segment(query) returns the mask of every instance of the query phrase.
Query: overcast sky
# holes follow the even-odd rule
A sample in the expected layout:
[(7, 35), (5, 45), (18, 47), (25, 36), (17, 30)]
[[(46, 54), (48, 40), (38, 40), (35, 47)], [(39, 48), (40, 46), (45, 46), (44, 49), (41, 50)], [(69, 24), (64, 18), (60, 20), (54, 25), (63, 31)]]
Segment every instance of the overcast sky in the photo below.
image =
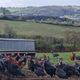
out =
[(0, 7), (20, 7), (33, 6), (42, 6), (55, 5), (78, 5), (79, 7), (80, 3), (80, 0), (0, 0)]

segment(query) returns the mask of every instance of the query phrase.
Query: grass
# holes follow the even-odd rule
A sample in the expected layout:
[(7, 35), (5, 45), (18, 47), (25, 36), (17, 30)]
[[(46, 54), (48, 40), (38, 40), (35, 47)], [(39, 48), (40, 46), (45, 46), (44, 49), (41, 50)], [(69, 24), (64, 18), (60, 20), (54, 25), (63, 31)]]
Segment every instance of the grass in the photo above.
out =
[[(69, 64), (73, 64), (74, 62), (75, 61), (71, 61), (70, 58), (70, 53), (72, 52), (65, 52), (63, 53), (59, 53), (59, 57), (57, 58), (63, 58), (64, 62), (68, 63)], [(58, 59), (54, 57), (53, 56), (51, 53), (46, 53), (46, 56), (49, 57), (51, 62), (55, 64), (58, 62)], [(43, 53), (36, 53), (36, 55), (38, 58), (39, 59), (43, 57)], [(76, 54), (76, 56), (80, 56), (80, 52), (75, 52)]]
[(64, 35), (65, 31), (69, 30), (78, 31), (76, 32), (80, 31), (80, 27), (75, 28), (77, 27), (65, 26), (53, 25), (47, 24), (37, 23), (33, 22), (35, 23), (30, 22), (16, 21), (10, 21), (4, 20), (0, 20), (0, 33), (3, 34), (4, 32), (4, 28), (6, 25), (6, 24), (10, 26), (16, 31), (18, 35), (29, 35), (27, 36), (34, 35), (39, 35), (48, 36), (59, 37), (61, 37), (59, 38), (64, 37)]

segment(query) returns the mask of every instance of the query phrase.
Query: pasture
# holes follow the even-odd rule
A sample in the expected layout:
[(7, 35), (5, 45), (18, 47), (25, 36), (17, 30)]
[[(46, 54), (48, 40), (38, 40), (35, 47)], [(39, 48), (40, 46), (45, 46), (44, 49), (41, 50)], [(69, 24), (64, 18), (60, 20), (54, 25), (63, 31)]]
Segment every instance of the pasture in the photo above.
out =
[[(70, 56), (71, 52), (64, 52), (62, 53), (58, 52), (59, 55), (58, 58), (63, 58), (64, 62), (69, 64), (73, 64), (74, 62), (70, 60)], [(55, 64), (59, 61), (58, 60), (55, 56), (54, 58), (52, 53), (45, 53), (48, 59), (49, 56), (51, 62), (54, 64)], [(38, 59), (42, 58), (43, 57), (43, 53), (36, 53), (36, 57), (38, 57)], [(80, 56), (80, 52), (73, 52), (77, 55), (75, 56)]]
[(79, 32), (80, 31), (80, 27), (75, 28), (77, 27), (67, 26), (62, 26), (56, 25), (44, 24), (40, 23), (30, 22), (16, 21), (0, 20), (0, 21), (0, 34), (3, 34), (4, 32), (4, 27), (6, 26), (10, 26), (11, 27), (16, 31), (17, 35), (24, 35), (28, 36), (37, 35), (46, 36), (50, 37), (50, 36), (54, 37), (58, 37), (59, 38), (64, 37), (65, 33), (64, 35), (65, 31), (69, 30)]

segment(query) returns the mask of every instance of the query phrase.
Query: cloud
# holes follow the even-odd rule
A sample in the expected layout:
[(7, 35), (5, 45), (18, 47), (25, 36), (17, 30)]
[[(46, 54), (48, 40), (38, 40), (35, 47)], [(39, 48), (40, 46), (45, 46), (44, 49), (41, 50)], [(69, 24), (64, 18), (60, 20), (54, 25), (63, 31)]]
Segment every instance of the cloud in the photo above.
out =
[(0, 6), (7, 7), (16, 7), (14, 6), (18, 7), (22, 7), (23, 5), (23, 7), (28, 6), (40, 6), (53, 5), (80, 5), (80, 0), (0, 0)]

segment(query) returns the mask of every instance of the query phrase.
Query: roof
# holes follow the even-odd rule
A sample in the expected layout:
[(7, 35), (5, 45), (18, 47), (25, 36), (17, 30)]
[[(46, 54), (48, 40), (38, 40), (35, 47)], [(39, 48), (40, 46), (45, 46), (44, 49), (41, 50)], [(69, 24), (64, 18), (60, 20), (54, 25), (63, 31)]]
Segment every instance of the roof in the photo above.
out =
[(35, 51), (35, 41), (32, 39), (12, 39), (4, 38), (0, 38), (0, 51), (22, 51), (20, 52), (27, 51), (25, 52), (29, 51), (27, 52), (31, 51), (33, 51), (31, 52)]
[(9, 38), (0, 38), (0, 42), (2, 40), (7, 41), (5, 40), (10, 41), (30, 41), (28, 42), (32, 41), (36, 41), (32, 39), (21, 39)]

